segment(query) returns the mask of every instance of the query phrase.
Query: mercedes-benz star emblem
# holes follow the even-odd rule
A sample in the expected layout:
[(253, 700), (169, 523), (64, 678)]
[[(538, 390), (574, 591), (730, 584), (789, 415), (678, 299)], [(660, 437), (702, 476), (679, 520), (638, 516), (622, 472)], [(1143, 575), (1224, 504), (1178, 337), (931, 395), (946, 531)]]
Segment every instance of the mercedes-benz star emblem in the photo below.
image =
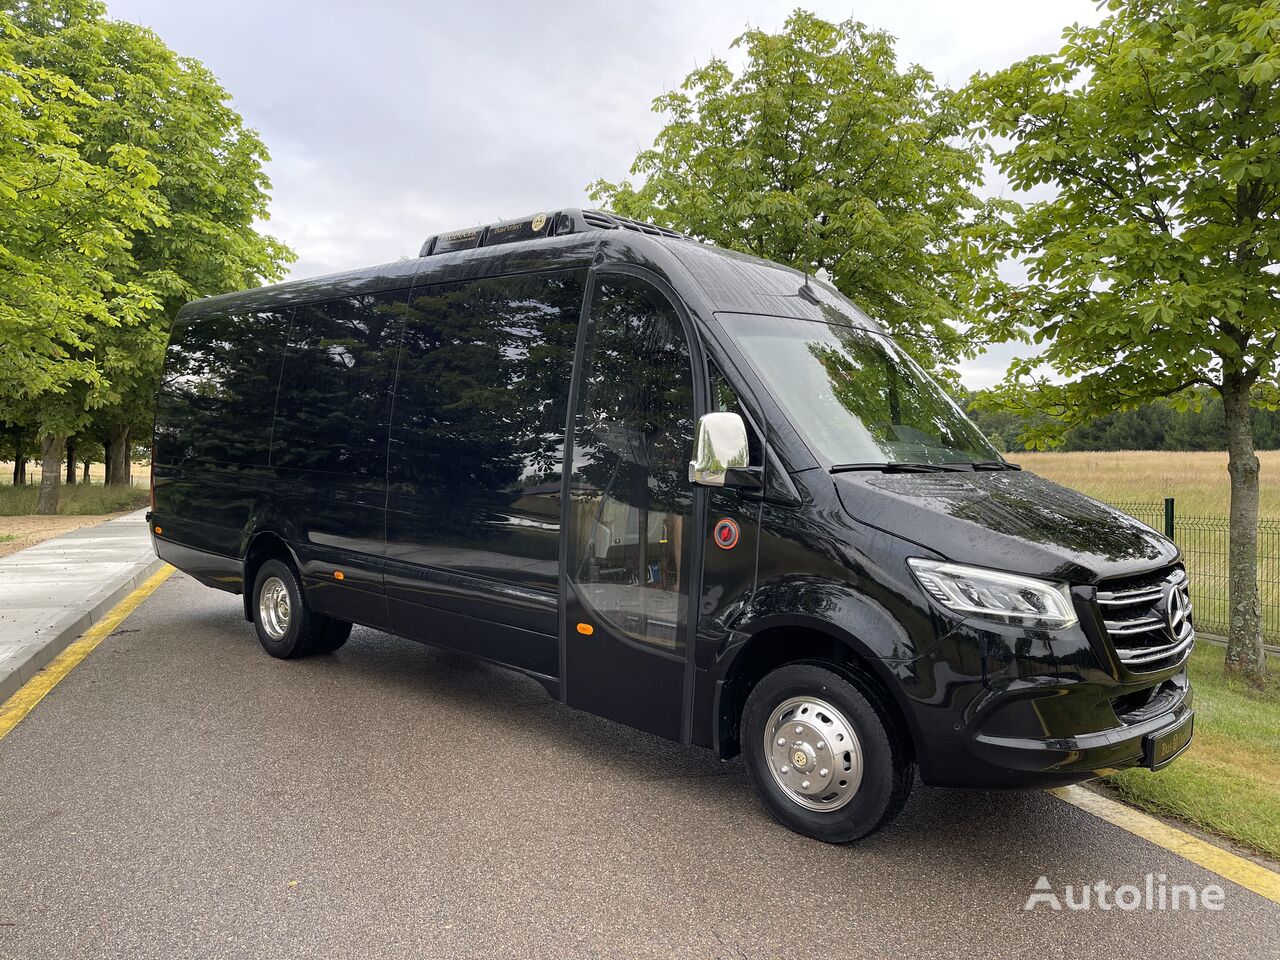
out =
[(1169, 590), (1166, 602), (1167, 615), (1170, 632), (1174, 640), (1182, 640), (1190, 628), (1190, 604), (1184, 592), (1177, 586), (1172, 586)]

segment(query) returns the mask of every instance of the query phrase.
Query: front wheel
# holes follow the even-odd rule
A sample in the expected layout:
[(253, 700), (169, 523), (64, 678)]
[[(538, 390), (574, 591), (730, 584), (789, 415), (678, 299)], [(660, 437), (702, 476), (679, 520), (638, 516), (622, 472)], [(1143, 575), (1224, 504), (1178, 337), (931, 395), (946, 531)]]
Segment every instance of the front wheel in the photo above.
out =
[(886, 709), (842, 676), (819, 664), (799, 663), (779, 667), (760, 680), (750, 694), (743, 712), (741, 731), (746, 765), (759, 797), (776, 821), (800, 833), (825, 842), (846, 843), (869, 834), (892, 820), (905, 804), (914, 778), (914, 768), (904, 735)]
[(298, 576), (290, 565), (280, 560), (273, 559), (265, 561), (257, 572), (254, 583), (254, 623), (260, 644), (272, 656), (286, 659), (332, 652), (344, 644), (352, 631), (350, 623), (313, 612), (307, 605)]

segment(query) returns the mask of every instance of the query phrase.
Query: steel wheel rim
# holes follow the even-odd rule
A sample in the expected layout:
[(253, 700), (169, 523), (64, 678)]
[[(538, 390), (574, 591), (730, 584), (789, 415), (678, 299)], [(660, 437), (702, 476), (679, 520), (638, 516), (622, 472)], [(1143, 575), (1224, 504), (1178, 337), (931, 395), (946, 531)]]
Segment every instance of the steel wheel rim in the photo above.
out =
[(289, 628), (291, 610), (289, 592), (283, 581), (278, 577), (272, 576), (263, 582), (259, 600), (259, 620), (268, 636), (275, 641), (283, 639)]
[(792, 697), (779, 704), (772, 712), (766, 724), (763, 746), (766, 763), (775, 782), (792, 801), (809, 810), (828, 812), (840, 809), (853, 799), (861, 784), (864, 766), (860, 742), (852, 724), (842, 712), (827, 701), (812, 697)]

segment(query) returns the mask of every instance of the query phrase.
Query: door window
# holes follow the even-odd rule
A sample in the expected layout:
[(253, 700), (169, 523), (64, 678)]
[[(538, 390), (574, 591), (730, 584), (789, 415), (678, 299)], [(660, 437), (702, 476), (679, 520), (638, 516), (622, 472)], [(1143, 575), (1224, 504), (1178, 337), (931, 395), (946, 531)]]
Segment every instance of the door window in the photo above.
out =
[(681, 655), (687, 618), (693, 496), (687, 474), (694, 433), (694, 404), (690, 350), (677, 314), (667, 299), (645, 282), (629, 276), (605, 276), (598, 281), (592, 299), (575, 422), (569, 574), (586, 607), (631, 641)]

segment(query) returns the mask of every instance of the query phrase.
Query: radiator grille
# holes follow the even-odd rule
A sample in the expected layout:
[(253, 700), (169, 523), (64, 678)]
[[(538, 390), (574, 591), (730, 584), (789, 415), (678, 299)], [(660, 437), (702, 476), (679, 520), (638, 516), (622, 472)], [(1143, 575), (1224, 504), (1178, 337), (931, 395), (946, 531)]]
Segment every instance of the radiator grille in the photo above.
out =
[(1102, 582), (1097, 590), (1096, 601), (1101, 611), (1106, 630), (1121, 662), (1131, 670), (1138, 672), (1163, 669), (1181, 662), (1191, 651), (1195, 637), (1187, 576), (1181, 567), (1172, 567), (1137, 576)]

